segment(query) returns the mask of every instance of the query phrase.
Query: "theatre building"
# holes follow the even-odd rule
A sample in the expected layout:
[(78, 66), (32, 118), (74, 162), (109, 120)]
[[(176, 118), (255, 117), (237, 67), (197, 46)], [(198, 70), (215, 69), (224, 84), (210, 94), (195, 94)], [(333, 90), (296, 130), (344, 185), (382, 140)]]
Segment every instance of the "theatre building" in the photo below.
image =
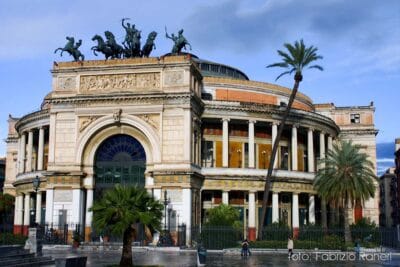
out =
[[(149, 58), (54, 63), (52, 70), (52, 90), (43, 99), (38, 111), (27, 114), (20, 118), (9, 117), (9, 132), (7, 140), (6, 177), (4, 191), (16, 195), (14, 231), (26, 234), (29, 225), (33, 222), (61, 225), (66, 223), (83, 225), (86, 237), (91, 233), (92, 215), (89, 209), (102, 192), (118, 183), (144, 187), (155, 197), (162, 200), (166, 191), (171, 202), (169, 223), (172, 231), (181, 223), (186, 223), (188, 240), (190, 240), (190, 227), (199, 226), (205, 220), (206, 210), (224, 203), (239, 209), (244, 232), (250, 240), (255, 238), (260, 218), (264, 184), (271, 153), (271, 148), (291, 90), (274, 84), (251, 81), (245, 73), (233, 67), (200, 59), (193, 55), (186, 55)], [(311, 97), (298, 93), (280, 142), (273, 174), (275, 178), (270, 196), (266, 224), (281, 221), (294, 229), (306, 224), (321, 223), (321, 212), (325, 207), (313, 187), (318, 158), (323, 158), (338, 138), (350, 139), (362, 145), (372, 161), (376, 163), (374, 115), (374, 105), (351, 107), (337, 107), (333, 104), (314, 104)], [(351, 221), (366, 216), (378, 222), (378, 197), (355, 206)], [(41, 179), (40, 187), (36, 193), (31, 183), (36, 176)]]

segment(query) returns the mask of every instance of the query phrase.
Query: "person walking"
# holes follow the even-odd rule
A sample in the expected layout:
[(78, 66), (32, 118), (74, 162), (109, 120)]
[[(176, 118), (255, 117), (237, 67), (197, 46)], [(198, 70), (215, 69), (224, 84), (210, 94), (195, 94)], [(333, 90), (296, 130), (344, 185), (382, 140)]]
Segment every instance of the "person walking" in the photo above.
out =
[(288, 242), (287, 246), (288, 250), (288, 257), (290, 260), (293, 253), (293, 250), (294, 244), (293, 240), (291, 236), (288, 237)]

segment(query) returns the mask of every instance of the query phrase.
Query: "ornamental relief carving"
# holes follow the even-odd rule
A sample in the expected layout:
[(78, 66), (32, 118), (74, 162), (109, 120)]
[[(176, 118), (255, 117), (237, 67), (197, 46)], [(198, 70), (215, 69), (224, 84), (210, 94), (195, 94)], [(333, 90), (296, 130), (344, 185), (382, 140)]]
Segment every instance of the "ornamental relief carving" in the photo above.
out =
[(57, 82), (57, 90), (66, 90), (70, 91), (71, 90), (75, 90), (76, 88), (76, 80), (75, 76), (70, 76), (68, 77), (58, 77)]
[(157, 131), (159, 130), (160, 120), (160, 116), (157, 114), (145, 114), (141, 115), (137, 115), (137, 116), (146, 122), (151, 126)]
[(99, 116), (89, 116), (87, 117), (80, 117), (79, 120), (79, 132), (81, 132), (87, 128), (92, 122), (96, 120)]
[(88, 93), (102, 91), (138, 91), (141, 89), (147, 89), (160, 88), (160, 73), (131, 73), (127, 74), (121, 74), (99, 75), (88, 75), (80, 77), (80, 93)]

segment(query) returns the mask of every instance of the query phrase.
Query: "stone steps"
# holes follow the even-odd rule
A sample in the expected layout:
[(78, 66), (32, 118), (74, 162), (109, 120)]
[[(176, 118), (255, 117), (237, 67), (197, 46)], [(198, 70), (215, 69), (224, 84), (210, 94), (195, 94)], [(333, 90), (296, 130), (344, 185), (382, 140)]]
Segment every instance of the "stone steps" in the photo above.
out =
[(34, 253), (30, 253), (28, 250), (24, 250), (22, 246), (9, 246), (7, 247), (0, 247), (0, 267), (6, 266), (7, 267), (17, 267), (40, 266), (46, 266), (53, 265), (54, 267), (55, 261), (50, 257), (38, 256), (36, 257)]

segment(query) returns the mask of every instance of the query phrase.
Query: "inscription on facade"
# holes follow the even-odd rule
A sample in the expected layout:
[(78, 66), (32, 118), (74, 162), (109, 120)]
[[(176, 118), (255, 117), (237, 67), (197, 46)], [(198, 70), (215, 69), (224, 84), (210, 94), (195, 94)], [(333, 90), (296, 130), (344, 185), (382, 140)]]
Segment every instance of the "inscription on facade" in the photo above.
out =
[[(172, 202), (181, 202), (182, 200), (182, 191), (179, 189), (168, 189), (167, 192), (167, 196), (171, 201)], [(164, 192), (165, 194), (165, 191)]]
[(121, 74), (99, 75), (89, 75), (80, 77), (80, 91), (84, 93), (89, 93), (95, 91), (137, 91), (141, 89), (156, 89), (160, 88), (160, 73), (130, 73), (128, 74)]
[(70, 190), (55, 190), (54, 193), (54, 202), (72, 202), (72, 191)]

